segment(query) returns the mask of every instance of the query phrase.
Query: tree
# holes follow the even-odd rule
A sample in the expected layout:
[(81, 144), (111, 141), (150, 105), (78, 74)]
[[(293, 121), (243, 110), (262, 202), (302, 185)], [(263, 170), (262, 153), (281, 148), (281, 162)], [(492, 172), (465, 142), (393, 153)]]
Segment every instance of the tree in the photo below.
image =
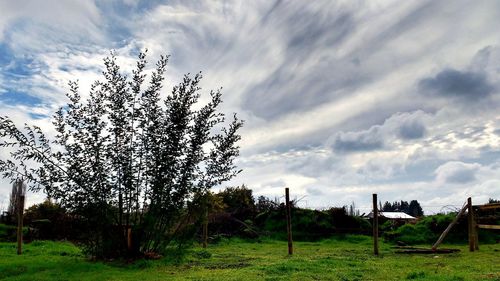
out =
[(359, 216), (360, 214), (359, 210), (357, 209), (356, 208), (355, 203), (353, 200), (350, 206), (349, 204), (348, 211), (348, 215), (351, 216)]
[(386, 201), (383, 206), (382, 211), (391, 212), (403, 212), (416, 217), (423, 216), (423, 211), (418, 201), (417, 200), (413, 200), (409, 203), (406, 201), (401, 200), (400, 202), (396, 201), (391, 204), (390, 202)]
[(20, 208), (25, 206), (20, 206), (20, 197), (25, 195), (26, 190), (26, 186), (22, 181), (18, 180), (12, 182), (12, 188), (9, 200), (9, 204), (7, 212), (8, 212), (8, 218), (7, 222), (12, 224), (16, 222), (17, 218)]
[(255, 202), (254, 198), (252, 194), (252, 190), (247, 188), (244, 184), (240, 187), (229, 187), (222, 191), (217, 194), (218, 197), (220, 197), (225, 206), (225, 211), (231, 214), (236, 218), (241, 220), (252, 219), (256, 214), (256, 209)]
[(66, 210), (57, 204), (48, 199), (47, 198), (44, 202), (30, 206), (24, 214), (24, 218), (27, 225), (36, 229), (33, 234), (33, 238), (40, 239), (68, 239), (72, 238), (70, 235), (73, 228), (73, 224), (66, 212)]
[(277, 198), (274, 201), (269, 198), (262, 195), (257, 198), (257, 202), (256, 207), (257, 212), (261, 213), (266, 212), (273, 211), (278, 209), (280, 204), (279, 205), (279, 201)]
[(169, 56), (162, 56), (151, 75), (149, 85), (144, 88), (146, 61), (146, 53), (140, 53), (136, 67), (132, 72), (131, 79), (122, 73), (113, 52), (110, 57), (104, 59), (104, 80), (93, 82), (88, 98), (82, 100), (77, 82), (69, 82), (68, 104), (55, 113), (53, 123), (57, 133), (54, 140), (49, 140), (39, 127), (25, 125), (24, 130), (18, 129), (8, 117), (0, 117), (0, 147), (7, 147), (12, 150), (10, 159), (0, 160), (0, 171), (3, 176), (14, 180), (21, 178), (28, 182), (31, 190), (36, 191), (42, 190), (69, 211), (83, 218), (87, 225), (85, 249), (95, 257), (120, 256), (128, 253), (126, 235), (128, 228), (133, 228), (139, 240), (138, 252), (158, 252), (164, 250), (176, 234), (181, 219), (186, 216), (187, 206), (195, 193), (203, 192), (232, 178), (240, 172), (233, 163), (240, 150), (236, 144), (240, 138), (238, 131), (243, 124), (235, 115), (228, 125), (224, 115), (217, 110), (222, 101), (220, 90), (210, 92), (210, 102), (199, 107), (201, 74), (185, 75), (182, 82), (173, 88), (171, 94), (162, 99), (160, 94)]
[(390, 202), (386, 201), (383, 206), (381, 210), (387, 212), (389, 212), (394, 211), (392, 206)]
[(415, 217), (420, 217), (424, 215), (423, 210), (418, 201), (416, 200), (412, 200), (409, 205), (408, 210), (408, 214)]

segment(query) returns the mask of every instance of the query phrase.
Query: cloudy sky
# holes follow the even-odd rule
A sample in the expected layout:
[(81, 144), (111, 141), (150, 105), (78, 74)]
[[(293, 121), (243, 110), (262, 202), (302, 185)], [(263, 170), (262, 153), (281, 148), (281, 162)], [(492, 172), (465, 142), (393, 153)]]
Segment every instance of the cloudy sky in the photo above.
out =
[[(102, 59), (114, 48), (125, 71), (131, 70), (139, 50), (147, 48), (151, 65), (162, 54), (171, 54), (166, 88), (179, 82), (183, 73), (203, 71), (204, 79), (202, 84), (204, 92), (223, 86), (224, 99), (223, 112), (237, 112), (246, 122), (242, 132), (241, 155), (237, 164), (244, 170), (231, 184), (246, 184), (258, 195), (281, 196), (286, 185), (304, 206), (319, 208), (344, 205), (354, 201), (362, 212), (368, 211), (372, 193), (378, 193), (382, 201), (417, 199), (428, 213), (439, 211), (445, 206), (459, 206), (471, 195), (475, 203), (484, 203), (490, 198), (500, 199), (500, 35), (500, 2), (494, 1), (245, 1), (49, 1), (0, 1), (0, 111), (21, 125), (25, 122), (41, 126), (51, 134), (50, 115), (66, 101), (67, 81), (79, 79), (83, 96), (102, 69)], [(6, 207), (10, 186), (5, 179), (0, 184), (0, 208)], [(29, 194), (29, 203), (41, 201), (44, 194)]]

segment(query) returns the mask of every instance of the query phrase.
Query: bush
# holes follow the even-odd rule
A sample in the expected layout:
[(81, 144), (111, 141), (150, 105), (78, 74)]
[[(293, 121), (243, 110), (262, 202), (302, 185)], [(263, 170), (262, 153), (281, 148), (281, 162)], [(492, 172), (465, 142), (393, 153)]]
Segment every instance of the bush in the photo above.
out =
[(406, 224), (391, 232), (386, 233), (386, 239), (394, 241), (401, 241), (407, 244), (413, 245), (418, 244), (423, 244), (428, 243), (431, 241), (435, 241), (435, 234), (423, 225), (422, 224), (418, 225)]
[[(0, 224), (0, 242), (15, 242), (17, 239), (17, 227), (12, 225), (10, 225)], [(23, 227), (23, 238), (26, 240), (31, 240), (30, 229), (27, 227)]]
[[(415, 224), (406, 224), (399, 227), (392, 231), (388, 231), (383, 234), (386, 240), (394, 242), (399, 241), (412, 245), (417, 244), (433, 244), (456, 216), (456, 213), (451, 213), (449, 214), (439, 214), (425, 217), (421, 219)], [(465, 216), (460, 218), (447, 235), (444, 241), (446, 243), (466, 243), (468, 240), (468, 228), (467, 219)], [(487, 243), (495, 242), (500, 236), (496, 233), (480, 230), (479, 235), (480, 242)], [(384, 223), (381, 228), (387, 227)]]
[[(324, 211), (297, 208), (293, 208), (291, 216), (292, 218), (292, 229), (294, 240), (303, 241), (313, 241), (330, 237), (335, 234), (342, 234), (347, 233), (360, 234), (368, 232), (371, 226), (367, 221), (361, 218), (347, 215), (345, 208), (334, 208)], [(286, 239), (286, 212), (285, 205), (281, 204), (278, 209), (265, 212), (260, 214), (256, 217), (255, 224), (261, 231), (270, 235), (274, 238), (281, 239)]]

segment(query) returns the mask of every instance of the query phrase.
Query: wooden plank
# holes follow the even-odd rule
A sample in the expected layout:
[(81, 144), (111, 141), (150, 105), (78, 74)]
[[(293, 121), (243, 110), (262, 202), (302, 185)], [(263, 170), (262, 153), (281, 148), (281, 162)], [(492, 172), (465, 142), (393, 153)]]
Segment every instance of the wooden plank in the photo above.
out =
[(378, 237), (378, 206), (377, 202), (378, 202), (377, 198), (377, 194), (373, 194), (373, 239), (374, 255), (378, 255), (379, 254)]
[(452, 228), (458, 221), (458, 220), (465, 212), (467, 208), (467, 205), (463, 205), (465, 206), (458, 212), (456, 216), (453, 220), (443, 232), (438, 239), (434, 244), (432, 247), (433, 250), (436, 250), (437, 248), (442, 242), (446, 236)]
[(406, 250), (401, 250), (395, 251), (395, 253), (402, 254), (443, 254), (459, 252), (461, 250), (457, 249), (439, 249), (435, 250), (429, 249), (404, 249)]
[(473, 206), (481, 210), (490, 209), (500, 209), (500, 203), (489, 203), (491, 204), (479, 205)]
[(475, 212), (474, 208), (472, 208), (472, 220), (473, 224), (472, 224), (474, 236), (474, 246), (476, 251), (479, 250), (479, 243), (478, 230), (476, 221)]
[(287, 226), (288, 246), (288, 254), (291, 255), (293, 254), (293, 247), (292, 234), (291, 215), (291, 207), (289, 197), (289, 188), (285, 188), (286, 205), (287, 221)]
[(500, 225), (491, 225), (477, 224), (477, 227), (483, 229), (491, 229), (500, 230)]

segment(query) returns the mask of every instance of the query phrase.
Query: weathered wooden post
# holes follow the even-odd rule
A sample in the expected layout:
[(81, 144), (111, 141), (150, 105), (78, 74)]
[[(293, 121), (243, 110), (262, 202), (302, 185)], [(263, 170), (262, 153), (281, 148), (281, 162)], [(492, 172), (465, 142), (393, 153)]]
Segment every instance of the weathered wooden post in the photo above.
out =
[(374, 251), (374, 255), (378, 255), (379, 254), (378, 237), (378, 209), (377, 202), (378, 202), (377, 198), (377, 194), (373, 194), (373, 224), (372, 222), (373, 228), (373, 239)]
[(289, 197), (289, 188), (285, 188), (286, 205), (287, 225), (288, 246), (288, 254), (291, 255), (293, 254), (293, 246), (292, 235), (291, 216), (291, 207)]
[(456, 216), (453, 220), (443, 232), (440, 236), (436, 242), (432, 247), (432, 250), (437, 250), (437, 248), (441, 243), (454, 225), (458, 222), (459, 218), (463, 215), (468, 207), (468, 206), (464, 204), (464, 205), (460, 211), (458, 212)]
[(469, 197), (467, 202), (468, 210), (468, 231), (469, 247), (469, 251), (472, 252), (475, 250), (475, 235), (474, 233), (475, 229), (474, 224), (473, 211), (471, 197)]
[(132, 243), (132, 229), (130, 225), (128, 225), (127, 228), (127, 248), (129, 252), (132, 251), (133, 246)]
[(17, 191), (18, 203), (17, 201), (18, 208), (18, 212), (17, 217), (18, 221), (17, 234), (17, 254), (20, 255), (22, 254), (22, 247), (23, 235), (22, 231), (23, 227), (23, 217), (25, 198), (25, 190), (24, 185), (22, 181), (15, 181), (17, 182), (13, 183), (17, 185)]
[(207, 248), (208, 242), (208, 210), (206, 204), (205, 206), (205, 210), (203, 222), (203, 231), (202, 229), (203, 242), (202, 246), (203, 248)]

